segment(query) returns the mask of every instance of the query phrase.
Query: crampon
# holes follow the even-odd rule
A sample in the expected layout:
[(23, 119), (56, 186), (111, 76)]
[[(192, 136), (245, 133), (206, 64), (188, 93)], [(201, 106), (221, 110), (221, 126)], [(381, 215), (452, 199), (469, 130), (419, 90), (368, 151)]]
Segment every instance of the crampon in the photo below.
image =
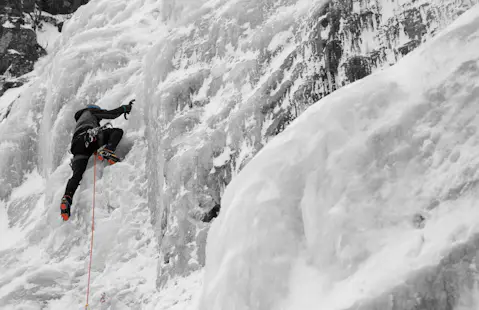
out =
[(112, 165), (120, 161), (120, 160), (113, 151), (110, 150), (105, 147), (101, 147), (97, 152), (97, 158), (101, 161), (105, 160), (111, 165)]

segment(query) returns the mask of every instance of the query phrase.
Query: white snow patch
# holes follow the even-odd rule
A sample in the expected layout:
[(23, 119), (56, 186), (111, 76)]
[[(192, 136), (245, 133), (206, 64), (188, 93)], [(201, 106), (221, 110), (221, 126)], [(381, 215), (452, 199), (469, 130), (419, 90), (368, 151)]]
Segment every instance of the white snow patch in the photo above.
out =
[(280, 47), (288, 43), (288, 42), (293, 36), (292, 32), (290, 31), (284, 31), (277, 33), (272, 39), (268, 46), (268, 50), (273, 52)]
[(203, 270), (194, 272), (190, 275), (184, 278), (176, 278), (172, 280), (161, 290), (152, 303), (145, 308), (145, 310), (194, 310), (198, 309), (198, 305), (203, 279)]
[(400, 1), (392, 0), (383, 0), (381, 4), (381, 8), (382, 18), (384, 21), (388, 20), (390, 18), (395, 16), (397, 10), (399, 10), (400, 6)]
[(23, 181), (22, 185), (14, 189), (11, 194), (10, 199), (14, 200), (15, 199), (21, 199), (29, 195), (35, 194), (43, 192), (45, 185), (45, 180), (41, 176), (36, 169), (25, 176), (24, 183)]
[(1, 116), (5, 114), (8, 108), (12, 103), (15, 100), (20, 96), (23, 91), (27, 88), (29, 84), (28, 83), (21, 86), (22, 87), (12, 88), (8, 89), (0, 98), (0, 119), (1, 121)]
[(8, 49), (7, 52), (10, 54), (16, 54), (20, 55), (21, 53), (16, 50), (12, 49)]
[(37, 40), (40, 45), (44, 48), (46, 49), (47, 53), (51, 53), (53, 52), (55, 48), (55, 44), (56, 40), (60, 37), (61, 33), (59, 32), (57, 27), (49, 23), (43, 22), (42, 25), (42, 29), (38, 29), (37, 32)]
[(220, 167), (224, 165), (229, 161), (231, 157), (232, 151), (230, 147), (225, 147), (220, 155), (213, 159), (213, 163), (215, 167)]
[(13, 23), (8, 20), (4, 22), (2, 26), (4, 28), (16, 28), (16, 27)]

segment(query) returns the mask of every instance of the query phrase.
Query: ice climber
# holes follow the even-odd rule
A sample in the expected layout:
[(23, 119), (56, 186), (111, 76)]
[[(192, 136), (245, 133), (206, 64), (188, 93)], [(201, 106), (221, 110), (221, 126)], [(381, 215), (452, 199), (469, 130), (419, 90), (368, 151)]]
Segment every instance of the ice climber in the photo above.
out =
[(124, 114), (126, 119), (126, 114), (130, 113), (133, 104), (135, 100), (131, 100), (128, 105), (123, 105), (118, 108), (111, 110), (105, 110), (95, 105), (90, 105), (76, 112), (75, 116), (76, 125), (71, 144), (71, 152), (74, 156), (71, 163), (73, 174), (69, 180), (66, 187), (65, 193), (61, 201), (61, 215), (64, 221), (69, 220), (73, 196), (79, 185), (88, 163), (90, 156), (96, 153), (99, 160), (107, 160), (110, 165), (120, 161), (114, 152), (123, 135), (123, 130), (119, 128), (112, 128), (110, 123), (100, 126), (101, 119), (114, 119)]

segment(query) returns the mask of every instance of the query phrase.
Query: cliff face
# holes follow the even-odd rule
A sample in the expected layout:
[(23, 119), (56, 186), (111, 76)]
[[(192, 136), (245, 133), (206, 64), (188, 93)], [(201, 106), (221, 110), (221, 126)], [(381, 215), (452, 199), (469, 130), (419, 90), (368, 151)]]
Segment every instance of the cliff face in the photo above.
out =
[(45, 50), (37, 43), (35, 32), (31, 29), (18, 27), (10, 28), (0, 27), (0, 53), (1, 57), (0, 64), (0, 74), (4, 74), (8, 71), (12, 76), (17, 77), (32, 71), (34, 63), (39, 57), (45, 54)]
[[(291, 55), (292, 58), (302, 57), (302, 62), (294, 66), (283, 64), (299, 73), (289, 81), (280, 81), (289, 84), (276, 100), (272, 100), (268, 107), (272, 109), (278, 106), (282, 106), (285, 99), (292, 103), (274, 114), (275, 122), (267, 130), (272, 135), (280, 132), (310, 104), (339, 88), (364, 77), (381, 68), (395, 64), (398, 60), (429, 39), (469, 8), (479, 2), (475, 0), (447, 1), (448, 0), (434, 1), (423, 0), (419, 1), (369, 0), (334, 0), (316, 12), (314, 17), (310, 19), (307, 29), (309, 36), (307, 41), (296, 49)], [(295, 80), (301, 75), (302, 81)]]
[(71, 14), (82, 5), (87, 3), (87, 0), (74, 0), (70, 1), (56, 0), (27, 0), (23, 1), (11, 0), (7, 0), (0, 3), (0, 97), (7, 88), (15, 87), (21, 85), (25, 79), (16, 79), (27, 73), (32, 71), (35, 63), (40, 57), (46, 54), (45, 46), (41, 46), (37, 39), (39, 33), (45, 24), (56, 26), (60, 32), (64, 21), (55, 18), (55, 14)]
[(23, 75), (33, 70), (34, 63), (40, 57), (46, 54), (45, 50), (38, 44), (36, 34), (31, 24), (28, 20), (29, 14), (34, 14), (35, 5), (34, 1), (17, 1), (10, 0), (0, 3), (0, 97), (6, 89), (18, 86), (23, 83), (20, 81), (14, 81), (15, 78)]
[[(159, 267), (159, 285), (174, 274), (184, 274), (204, 263), (205, 238), (208, 227), (191, 220), (203, 219), (209, 220), (219, 207), (224, 189), (234, 177), (268, 141), (282, 131), (309, 106), (337, 89), (393, 64), (433, 36), (478, 1), (455, 1), (335, 0), (323, 5), (316, 5), (298, 21), (290, 23), (286, 14), (284, 23), (268, 19), (283, 6), (294, 5), (295, 1), (248, 3), (234, 9), (225, 9), (219, 17), (207, 12), (196, 21), (188, 34), (172, 35), (155, 51), (165, 56), (159, 61), (148, 58), (151, 70), (162, 71), (157, 80), (147, 81), (148, 87), (161, 89), (156, 96), (156, 101), (146, 102), (151, 105), (148, 118), (153, 132), (163, 127), (162, 137), (151, 147), (149, 168), (150, 178), (157, 178), (159, 183), (152, 182), (149, 200), (158, 234), (163, 261)], [(164, 167), (158, 168), (159, 159), (155, 154), (159, 145), (165, 151)], [(179, 10), (180, 3), (163, 7), (165, 17), (169, 11)], [(175, 23), (181, 18), (172, 15), (164, 18), (166, 23)], [(180, 76), (170, 73), (186, 69), (188, 74)], [(210, 115), (209, 107), (214, 107), (215, 115)], [(160, 101), (162, 109), (155, 107)]]
[[(248, 257), (251, 263), (271, 245), (287, 250), (301, 242), (284, 242), (304, 233), (302, 228), (292, 231), (282, 225), (302, 214), (295, 207), (302, 194), (307, 194), (304, 208), (319, 216), (308, 220), (311, 233), (324, 227), (343, 239), (317, 239), (312, 248), (333, 254), (337, 244), (355, 246), (343, 256), (343, 263), (325, 271), (347, 271), (349, 255), (357, 255), (360, 263), (364, 257), (364, 244), (369, 245), (369, 232), (356, 222), (365, 216), (378, 228), (385, 222), (397, 224), (397, 205), (402, 212), (401, 225), (410, 220), (404, 199), (408, 199), (418, 208), (437, 207), (463, 193), (474, 192), (476, 159), (470, 140), (477, 131), (469, 105), (476, 92), (468, 81), (475, 81), (476, 63), (466, 60), (453, 81), (444, 76), (464, 59), (450, 49), (441, 60), (442, 47), (456, 47), (463, 37), (448, 36), (438, 48), (407, 58), (420, 60), (407, 67), (423, 73), (408, 81), (402, 67), (349, 85), (345, 84), (393, 63), (402, 56), (401, 49), (414, 47), (405, 29), (421, 29), (421, 42), (427, 40), (471, 3), (456, 1), (438, 3), (436, 23), (400, 21), (404, 10), (417, 8), (422, 15), (419, 0), (410, 5), (382, 2), (379, 19), (355, 3), (302, 0), (149, 1), (141, 0), (94, 0), (79, 11), (68, 23), (56, 46), (59, 50), (38, 63), (31, 86), (19, 89), (22, 95), (11, 104), (2, 100), (0, 110), (0, 187), (1, 235), (7, 230), (1, 264), (8, 273), (0, 285), (0, 305), (63, 309), (84, 302), (91, 227), (92, 192), (96, 194), (95, 256), (92, 307), (100, 306), (100, 293), (106, 292), (114, 308), (138, 308), (150, 303), (154, 281), (161, 287), (171, 276), (187, 274), (205, 264), (205, 246), (222, 255), (208, 255), (208, 265), (227, 269), (229, 274), (244, 275), (221, 261), (220, 256), (240, 265), (246, 262), (236, 254), (256, 248)], [(118, 150), (123, 163), (109, 167), (89, 168), (74, 199), (72, 221), (65, 225), (59, 218), (58, 205), (71, 172), (69, 148), (74, 127), (72, 118), (76, 110), (94, 102), (110, 110), (134, 98), (138, 99), (128, 121), (120, 117), (113, 123), (126, 131)], [(381, 274), (397, 279), (393, 262), (416, 266), (397, 258), (410, 257), (406, 251), (378, 257), (373, 266), (386, 266)], [(455, 226), (439, 221), (430, 235), (447, 244), (456, 229), (468, 234), (461, 218)], [(342, 194), (345, 185), (348, 189), (344, 216), (332, 220), (319, 214)], [(283, 264), (273, 250), (258, 271), (277, 277), (278, 272), (269, 272), (273, 262)], [(209, 224), (198, 221), (211, 219), (220, 204), (222, 209), (206, 246)], [(345, 88), (325, 98), (330, 104), (320, 101), (309, 111), (302, 113), (309, 105), (344, 84)], [(436, 72), (447, 84), (435, 83), (437, 89), (424, 88), (425, 76), (437, 82)], [(361, 139), (352, 139), (350, 133), (356, 126), (370, 131)], [(457, 211), (472, 224), (478, 215), (468, 209)], [(400, 177), (404, 185), (399, 192), (385, 183)], [(288, 282), (284, 281), (250, 282), (265, 288)], [(417, 281), (457, 263), (460, 259), (441, 262), (446, 267), (434, 270)], [(473, 39), (462, 55), (475, 59)], [(433, 171), (440, 171), (443, 187), (426, 181), (437, 178)], [(351, 142), (347, 153), (332, 153), (345, 146), (346, 140)], [(308, 119), (306, 131), (301, 119), (289, 124), (298, 115)], [(445, 96), (452, 94), (466, 101), (458, 102), (455, 97), (443, 104)], [(293, 139), (289, 133), (277, 136), (286, 127), (300, 139)], [(423, 171), (431, 164), (435, 167), (425, 180)], [(329, 170), (322, 164), (327, 159), (337, 168)], [(372, 197), (379, 208), (367, 208)], [(299, 171), (315, 177), (297, 178)], [(151, 273), (155, 263), (159, 263), (158, 274)], [(405, 287), (403, 292), (414, 299), (412, 291)], [(392, 195), (390, 203), (384, 203), (383, 196)], [(436, 234), (446, 227), (452, 234)], [(359, 193), (366, 205), (357, 205)], [(452, 149), (456, 142), (465, 144), (459, 149)], [(428, 185), (425, 192), (412, 187)], [(445, 71), (435, 66), (450, 63)], [(9, 91), (3, 99), (19, 95)], [(402, 177), (404, 168), (413, 173)], [(436, 130), (444, 128), (442, 139)], [(440, 163), (449, 166), (446, 174)], [(397, 234), (406, 240), (411, 235)], [(338, 298), (345, 297), (340, 287)], [(323, 208), (316, 208), (319, 199)], [(440, 276), (435, 283), (444, 283)]]
[[(192, 6), (191, 11), (198, 9), (194, 4), (164, 0), (160, 11), (154, 13), (164, 22), (180, 30), (158, 43), (158, 47), (147, 58), (147, 68), (155, 78), (146, 80), (147, 88), (158, 89), (158, 94), (149, 94), (152, 99), (146, 99), (148, 128), (151, 140), (148, 148), (149, 205), (153, 215), (162, 259), (159, 268), (159, 286), (174, 274), (185, 274), (203, 265), (205, 260), (204, 252), (208, 225), (200, 223), (197, 219), (210, 220), (220, 207), (224, 189), (241, 169), (255, 156), (270, 139), (282, 131), (309, 106), (335, 90), (394, 63), (433, 36), (479, 0), (401, 1), (394, 0), (370, 1), (335, 0), (323, 5), (314, 6), (298, 20), (286, 15), (284, 23), (267, 20), (281, 15), (280, 8), (291, 6), (300, 1), (284, 0), (280, 1), (239, 1), (238, 7), (198, 15), (187, 31), (181, 32), (181, 6)], [(24, 23), (27, 15), (35, 12), (32, 2), (24, 1), (21, 9), (12, 4), (19, 3), (12, 0), (0, 8), (4, 11), (0, 41), (1, 68), (11, 76), (19, 76), (32, 69), (35, 60), (45, 52), (38, 47), (34, 31)], [(82, 2), (45, 1), (38, 4), (47, 12), (70, 12)], [(3, 85), (17, 86), (19, 82), (6, 81)], [(164, 150), (164, 158), (160, 158), (159, 149)]]
[(229, 184), (222, 198), (222, 210), (212, 226), (208, 236), (207, 259), (200, 310), (222, 309), (249, 310), (277, 309), (392, 310), (427, 310), (478, 309), (478, 251), (479, 247), (476, 204), (478, 193), (477, 175), (479, 152), (477, 134), (479, 123), (477, 99), (479, 71), (477, 48), (479, 44), (479, 6), (475, 6), (434, 39), (389, 68), (339, 90), (310, 107), (280, 135), (267, 144)]
[(49, 13), (54, 15), (59, 14), (72, 14), (81, 6), (88, 3), (89, 0), (36, 0), (37, 4), (40, 8), (42, 10)]

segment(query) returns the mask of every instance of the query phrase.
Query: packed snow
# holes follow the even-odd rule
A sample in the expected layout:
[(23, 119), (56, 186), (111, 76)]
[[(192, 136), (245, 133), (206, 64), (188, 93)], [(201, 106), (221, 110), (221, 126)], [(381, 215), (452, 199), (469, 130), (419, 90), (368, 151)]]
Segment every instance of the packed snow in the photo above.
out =
[[(302, 0), (260, 1), (239, 0), (219, 1), (95, 0), (82, 7), (67, 21), (59, 38), (51, 28), (38, 40), (48, 42), (49, 54), (37, 63), (32, 82), (20, 90), (8, 90), (0, 102), (0, 309), (85, 309), (91, 230), (92, 195), (96, 195), (95, 227), (90, 304), (90, 309), (135, 309), (178, 310), (349, 309), (378, 300), (431, 266), (437, 266), (455, 247), (470, 243), (477, 231), (474, 205), (478, 162), (476, 131), (479, 120), (474, 103), (479, 72), (477, 60), (479, 8), (475, 7), (438, 38), (394, 67), (346, 87), (314, 105), (271, 142), (265, 135), (274, 120), (261, 114), (262, 106), (281, 89), (295, 72), (283, 67), (286, 62), (315, 64), (304, 55), (290, 56), (310, 35), (309, 22), (324, 1)], [(133, 99), (137, 99), (128, 121), (121, 117), (111, 122), (126, 133), (117, 151), (123, 161), (111, 167), (91, 161), (74, 199), (71, 221), (63, 223), (59, 214), (59, 205), (67, 180), (71, 176), (69, 147), (74, 128), (73, 113), (90, 103), (110, 110)], [(191, 219), (190, 211), (205, 210), (221, 201), (221, 212), (210, 228)], [(475, 288), (465, 288), (460, 310), (477, 309)], [(305, 81), (303, 76), (297, 76), (292, 91)], [(420, 225), (413, 224), (419, 213), (426, 221)], [(227, 177), (233, 180), (223, 194)]]

